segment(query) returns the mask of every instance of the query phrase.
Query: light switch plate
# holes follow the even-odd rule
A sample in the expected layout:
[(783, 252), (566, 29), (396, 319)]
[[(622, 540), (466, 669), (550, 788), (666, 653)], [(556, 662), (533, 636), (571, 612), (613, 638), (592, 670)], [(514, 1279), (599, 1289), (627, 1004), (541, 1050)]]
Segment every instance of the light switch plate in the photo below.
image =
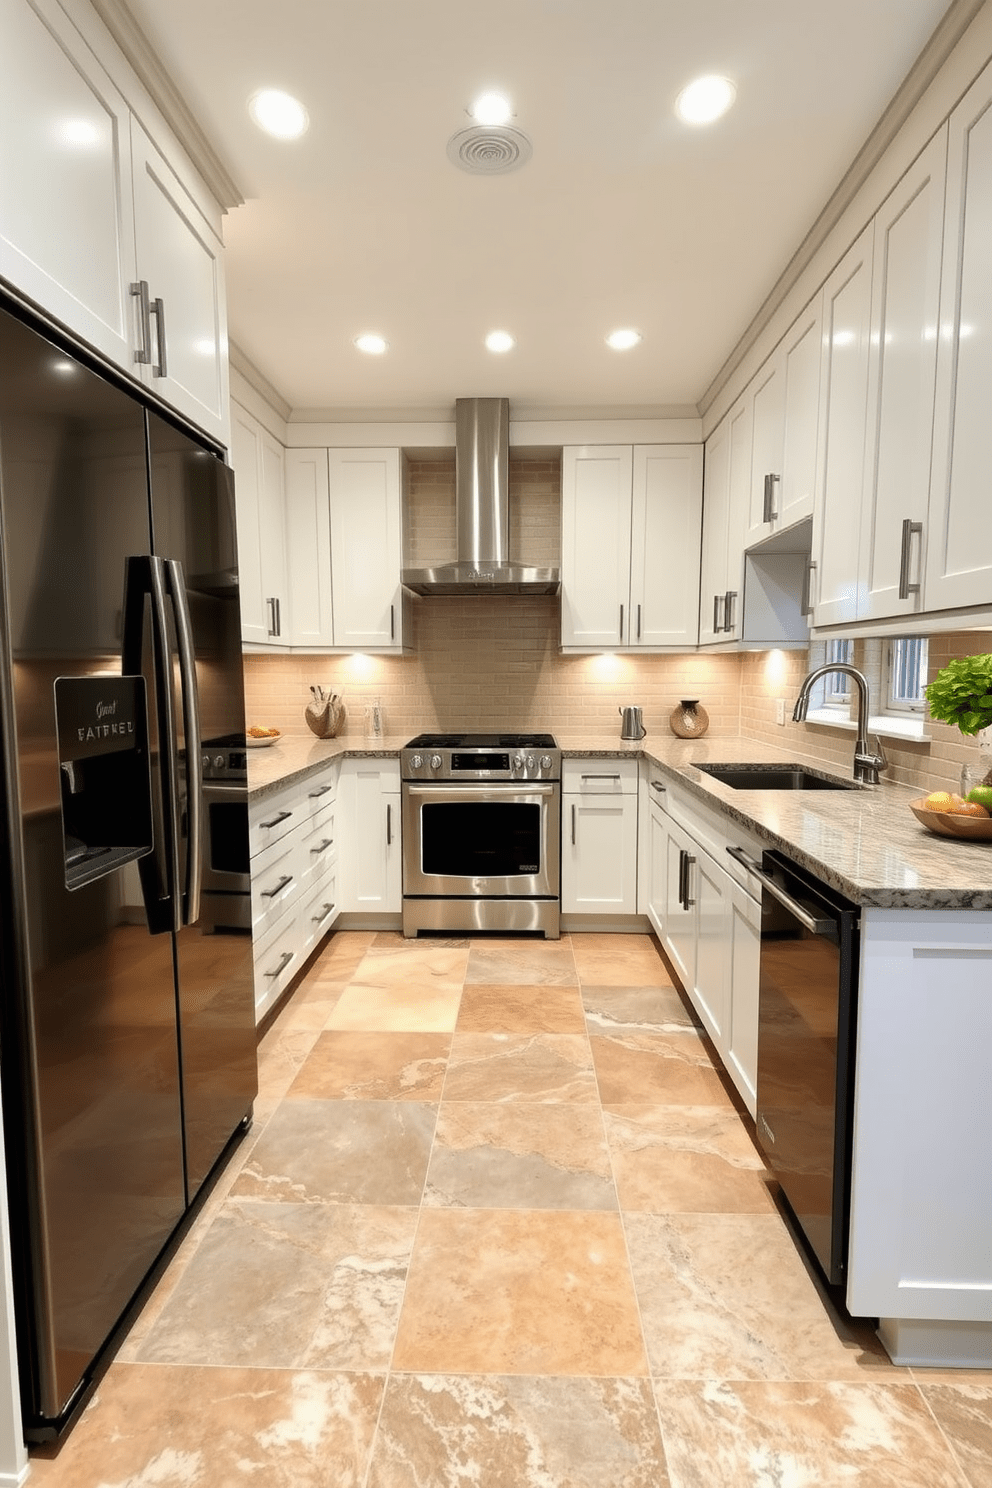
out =
[(785, 699), (780, 698), (776, 700), (776, 724), (784, 726), (786, 721), (785, 708)]

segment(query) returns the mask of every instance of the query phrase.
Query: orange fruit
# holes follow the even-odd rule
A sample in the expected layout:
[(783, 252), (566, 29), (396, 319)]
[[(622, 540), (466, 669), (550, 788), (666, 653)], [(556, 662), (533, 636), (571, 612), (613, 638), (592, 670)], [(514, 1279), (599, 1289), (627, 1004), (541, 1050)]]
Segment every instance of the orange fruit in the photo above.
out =
[(955, 801), (962, 799), (947, 791), (936, 791), (927, 796), (922, 804), (924, 809), (934, 811), (948, 811), (953, 805)]
[(947, 814), (951, 814), (986, 819), (990, 818), (990, 813), (981, 803), (964, 800), (945, 808)]

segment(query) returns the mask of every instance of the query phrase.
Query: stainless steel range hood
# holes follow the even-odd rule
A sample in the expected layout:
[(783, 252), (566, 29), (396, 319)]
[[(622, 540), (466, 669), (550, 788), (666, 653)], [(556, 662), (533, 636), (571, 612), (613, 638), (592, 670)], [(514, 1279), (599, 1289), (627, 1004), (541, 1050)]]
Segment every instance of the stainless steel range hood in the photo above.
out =
[(456, 399), (456, 494), (457, 560), (435, 567), (403, 570), (401, 583), (418, 595), (513, 594), (557, 594), (560, 587), (559, 570), (511, 564), (508, 555), (508, 450), (509, 402), (505, 398)]

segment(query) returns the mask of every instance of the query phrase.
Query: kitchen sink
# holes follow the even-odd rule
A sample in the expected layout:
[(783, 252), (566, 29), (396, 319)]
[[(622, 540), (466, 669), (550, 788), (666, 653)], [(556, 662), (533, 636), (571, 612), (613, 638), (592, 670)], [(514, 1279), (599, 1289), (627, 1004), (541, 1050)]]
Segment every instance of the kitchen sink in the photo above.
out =
[(736, 789), (759, 790), (855, 790), (860, 788), (854, 780), (848, 781), (822, 775), (800, 764), (773, 765), (727, 763), (729, 764), (698, 764), (699, 770)]

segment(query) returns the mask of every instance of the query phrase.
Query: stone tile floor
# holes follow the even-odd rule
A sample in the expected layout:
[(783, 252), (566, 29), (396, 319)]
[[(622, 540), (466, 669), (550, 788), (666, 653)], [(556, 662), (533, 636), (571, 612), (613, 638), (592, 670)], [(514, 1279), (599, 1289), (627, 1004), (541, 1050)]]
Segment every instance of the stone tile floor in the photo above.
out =
[(870, 1329), (836, 1314), (785, 1228), (760, 1158), (650, 937), (585, 934), (550, 943), (517, 939), (404, 942), (398, 934), (335, 934), (262, 1038), (256, 1123), (219, 1182), (82, 1418), (59, 1452), (32, 1454), (33, 1481), (41, 1488), (526, 1488), (985, 1488), (992, 1484), (992, 1376), (892, 1367)]

